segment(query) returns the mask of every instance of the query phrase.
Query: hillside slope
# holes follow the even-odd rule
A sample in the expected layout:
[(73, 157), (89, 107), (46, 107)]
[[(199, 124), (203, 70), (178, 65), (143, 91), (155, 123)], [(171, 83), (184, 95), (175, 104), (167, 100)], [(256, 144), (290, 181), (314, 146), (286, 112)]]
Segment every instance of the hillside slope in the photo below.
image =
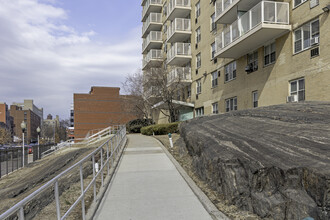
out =
[(196, 173), (212, 187), (225, 197), (230, 203), (234, 204), (242, 209), (251, 211), (262, 217), (277, 219), (302, 219), (309, 216), (318, 219), (330, 219), (330, 103), (309, 102), (280, 105), (233, 112), (225, 114), (199, 118), (181, 123), (180, 131), (190, 155), (193, 157), (193, 162)]

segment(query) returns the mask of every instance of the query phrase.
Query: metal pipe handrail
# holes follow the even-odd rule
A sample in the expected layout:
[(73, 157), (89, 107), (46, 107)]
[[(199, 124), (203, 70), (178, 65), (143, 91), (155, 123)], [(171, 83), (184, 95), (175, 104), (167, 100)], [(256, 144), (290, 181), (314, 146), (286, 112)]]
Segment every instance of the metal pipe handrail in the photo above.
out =
[[(24, 206), (50, 187), (55, 186), (55, 191), (54, 189), (55, 196), (57, 219), (65, 219), (72, 211), (76, 206), (80, 202), (84, 203), (84, 199), (85, 194), (91, 186), (91, 184), (96, 184), (96, 179), (101, 173), (103, 174), (103, 170), (106, 164), (110, 169), (110, 158), (113, 163), (113, 157), (118, 155), (122, 142), (126, 139), (126, 126), (120, 126), (115, 135), (109, 138), (109, 140), (104, 143), (92, 152), (86, 156), (81, 160), (58, 175), (52, 179), (35, 191), (15, 205), (2, 214), (0, 215), (0, 219), (5, 219), (16, 213), (19, 213), (19, 219), (24, 220)], [(58, 185), (59, 179), (74, 169), (80, 166), (80, 179), (82, 186), (82, 192), (80, 196), (64, 215), (61, 218), (60, 209), (59, 194)], [(83, 178), (82, 171), (84, 162), (85, 162), (91, 158), (95, 161), (95, 155), (101, 150), (101, 167), (98, 173), (99, 174), (95, 174), (95, 167), (93, 163), (93, 179), (88, 186), (89, 188), (84, 189), (83, 184)], [(106, 144), (107, 148), (107, 160), (105, 164), (102, 160), (103, 152), (103, 148)], [(82, 214), (82, 219), (86, 219), (85, 218), (84, 204), (82, 204), (83, 211)], [(109, 156), (109, 141), (111, 146), (111, 153)], [(115, 142), (115, 148), (113, 148), (113, 142)], [(103, 182), (103, 175), (102, 176), (102, 184)], [(93, 200), (96, 200), (95, 196)]]

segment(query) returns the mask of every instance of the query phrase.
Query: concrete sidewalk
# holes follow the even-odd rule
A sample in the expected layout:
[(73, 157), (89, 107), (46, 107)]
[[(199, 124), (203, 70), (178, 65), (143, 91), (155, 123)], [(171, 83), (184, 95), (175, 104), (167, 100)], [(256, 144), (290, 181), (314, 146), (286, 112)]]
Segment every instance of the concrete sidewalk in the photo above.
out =
[(212, 218), (200, 202), (162, 149), (159, 143), (153, 138), (140, 135), (128, 135), (129, 142), (119, 166), (118, 171), (115, 175), (94, 218), (100, 220), (106, 219), (117, 220), (153, 220), (166, 219), (181, 220), (185, 219), (194, 220), (208, 220)]

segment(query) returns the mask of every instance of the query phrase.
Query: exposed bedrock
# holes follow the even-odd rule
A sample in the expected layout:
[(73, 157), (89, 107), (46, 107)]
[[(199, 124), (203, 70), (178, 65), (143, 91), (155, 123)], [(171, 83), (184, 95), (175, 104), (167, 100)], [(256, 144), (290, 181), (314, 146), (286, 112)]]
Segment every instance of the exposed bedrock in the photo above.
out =
[(181, 123), (180, 132), (189, 153), (193, 158), (193, 165), (196, 173), (214, 189), (224, 196), (229, 203), (235, 205), (244, 210), (249, 210), (257, 214), (261, 217), (277, 219), (301, 219), (308, 217), (325, 220), (330, 219), (330, 103), (318, 102), (288, 104), (234, 112), (225, 114), (199, 118)]

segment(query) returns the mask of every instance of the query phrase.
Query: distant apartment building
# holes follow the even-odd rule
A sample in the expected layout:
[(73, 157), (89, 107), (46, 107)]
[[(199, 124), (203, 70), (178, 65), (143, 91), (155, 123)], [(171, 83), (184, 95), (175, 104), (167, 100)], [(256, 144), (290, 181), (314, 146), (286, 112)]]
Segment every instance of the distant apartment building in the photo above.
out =
[[(330, 45), (330, 0), (286, 0), (278, 1), (242, 0), (142, 0), (142, 20), (143, 24), (142, 33), (143, 43), (142, 47), (143, 59), (142, 69), (145, 73), (149, 71), (156, 71), (160, 68), (168, 71), (168, 86), (175, 80), (184, 80), (184, 87), (178, 89), (176, 100), (177, 105), (182, 105), (178, 112), (178, 120), (227, 112), (231, 111), (292, 102), (313, 101), (330, 101), (330, 53), (328, 49)], [(154, 107), (153, 116), (156, 122), (161, 123), (169, 121), (158, 109)]]
[(41, 121), (43, 121), (43, 108), (38, 108), (38, 107), (34, 105), (33, 100), (24, 100), (24, 102), (22, 103), (15, 103), (11, 104), (14, 105), (18, 106), (22, 108), (22, 110), (30, 110), (34, 112), (34, 113), (40, 117)]
[(13, 133), (13, 128), (14, 126), (13, 117), (10, 116), (10, 111), (9, 113), (8, 105), (5, 103), (1, 103), (0, 101), (0, 123), (2, 128), (6, 128), (12, 135)]
[(35, 142), (36, 142), (38, 137), (37, 128), (42, 126), (41, 125), (41, 118), (35, 113), (31, 110), (30, 109), (26, 110), (25, 110), (20, 106), (15, 105), (11, 105), (10, 108), (10, 114), (13, 118), (14, 124), (15, 125), (13, 130), (14, 132), (14, 136), (19, 137), (17, 138), (22, 138), (22, 133), (21, 124), (23, 120), (26, 124), (26, 126), (25, 137), (26, 143)]
[(108, 87), (92, 87), (90, 92), (87, 94), (74, 94), (74, 138), (76, 139), (85, 138), (90, 132), (97, 131), (104, 128), (114, 125), (119, 125), (124, 124), (131, 120), (137, 118), (132, 110), (132, 106), (129, 101), (131, 97), (119, 94), (120, 88)]
[(67, 129), (67, 136), (69, 140), (73, 140), (74, 138), (74, 106), (72, 103), (70, 110), (70, 120), (69, 124), (70, 123), (68, 128)]

